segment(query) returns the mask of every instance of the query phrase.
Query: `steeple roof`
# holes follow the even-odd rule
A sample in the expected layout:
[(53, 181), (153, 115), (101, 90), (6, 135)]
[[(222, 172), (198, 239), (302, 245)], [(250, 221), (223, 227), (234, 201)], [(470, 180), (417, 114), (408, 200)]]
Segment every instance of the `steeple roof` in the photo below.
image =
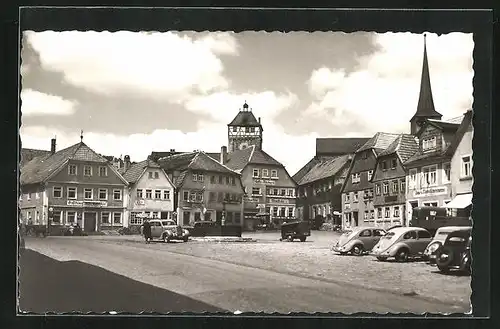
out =
[(433, 99), (431, 86), (429, 69), (427, 52), (426, 47), (426, 37), (424, 33), (424, 45), (423, 64), (422, 69), (420, 90), (418, 103), (416, 112), (410, 121), (412, 121), (415, 117), (436, 118), (440, 118), (443, 116), (435, 110)]
[(232, 122), (227, 125), (230, 126), (235, 126), (256, 127), (260, 127), (262, 128), (260, 123), (256, 118), (253, 113), (249, 108), (248, 104), (245, 102), (243, 106), (243, 107), (232, 121)]

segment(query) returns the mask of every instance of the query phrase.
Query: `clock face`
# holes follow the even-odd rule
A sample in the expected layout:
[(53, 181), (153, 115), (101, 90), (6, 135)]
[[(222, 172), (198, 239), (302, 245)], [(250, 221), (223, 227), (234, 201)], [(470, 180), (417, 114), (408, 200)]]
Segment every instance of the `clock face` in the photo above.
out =
[(248, 148), (248, 143), (244, 142), (245, 143), (241, 143), (239, 149), (242, 150), (246, 148)]

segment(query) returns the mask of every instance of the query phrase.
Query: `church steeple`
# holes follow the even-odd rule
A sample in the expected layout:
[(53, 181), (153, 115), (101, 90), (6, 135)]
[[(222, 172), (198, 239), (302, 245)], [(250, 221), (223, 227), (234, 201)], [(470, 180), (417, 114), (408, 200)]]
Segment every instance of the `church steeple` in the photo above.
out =
[(256, 118), (246, 101), (245, 102), (234, 119), (228, 125), (228, 151), (229, 153), (249, 147), (253, 145), (258, 149), (262, 149), (262, 136), (263, 130), (260, 118)]
[(420, 90), (416, 113), (414, 115), (410, 120), (411, 126), (411, 134), (416, 134), (420, 127), (420, 124), (427, 119), (435, 119), (440, 120), (443, 116), (438, 112), (436, 111), (433, 100), (429, 69), (427, 52), (426, 43), (426, 36), (424, 33), (424, 46), (423, 61), (421, 79)]

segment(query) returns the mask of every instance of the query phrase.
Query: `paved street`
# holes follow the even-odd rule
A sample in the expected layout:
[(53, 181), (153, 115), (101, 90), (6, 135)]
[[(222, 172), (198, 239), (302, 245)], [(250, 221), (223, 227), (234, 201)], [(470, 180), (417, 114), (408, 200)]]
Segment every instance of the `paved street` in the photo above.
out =
[(137, 236), (67, 237), (51, 237), (43, 239), (26, 239), (26, 247), (61, 261), (76, 260), (99, 266), (132, 279), (184, 295), (229, 311), (304, 312), (341, 312), (345, 313), (364, 312), (461, 313), (469, 311), (470, 278), (465, 276), (443, 275), (436, 273), (436, 269), (421, 262), (412, 262), (404, 264), (389, 262), (380, 263), (369, 256), (357, 257), (333, 255), (329, 248), (338, 236), (335, 232), (315, 232), (306, 243), (278, 242), (278, 233), (251, 233), (243, 236), (257, 238), (257, 243), (218, 243), (196, 242), (166, 244), (162, 243), (146, 244)]

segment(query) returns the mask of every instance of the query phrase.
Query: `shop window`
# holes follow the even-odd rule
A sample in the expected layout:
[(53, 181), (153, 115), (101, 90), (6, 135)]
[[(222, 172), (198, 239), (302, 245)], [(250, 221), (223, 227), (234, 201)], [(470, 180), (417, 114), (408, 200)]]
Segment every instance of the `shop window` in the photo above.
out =
[(122, 222), (122, 213), (113, 213), (113, 224), (121, 224)]
[[(102, 213), (101, 214), (101, 223), (104, 224), (110, 224), (110, 213), (108, 212), (104, 212)], [(142, 223), (142, 217), (141, 219), (141, 225)], [(134, 215), (136, 214), (134, 213), (133, 213)], [(135, 216), (134, 217), (135, 219)]]

